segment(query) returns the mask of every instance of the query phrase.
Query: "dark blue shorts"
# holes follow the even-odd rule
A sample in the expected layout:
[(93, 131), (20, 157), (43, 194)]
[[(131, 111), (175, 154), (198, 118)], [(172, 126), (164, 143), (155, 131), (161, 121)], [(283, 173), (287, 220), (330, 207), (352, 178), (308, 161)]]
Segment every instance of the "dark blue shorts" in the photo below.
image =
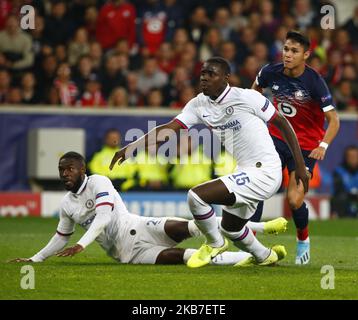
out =
[[(277, 151), (280, 157), (282, 163), (282, 167), (283, 169), (287, 166), (289, 172), (291, 172), (295, 170), (295, 162), (290, 150), (287, 144), (283, 141), (273, 136), (272, 137), (273, 141), (275, 145)], [(306, 166), (312, 175), (313, 169), (317, 160), (312, 158), (307, 157), (311, 152), (311, 150), (301, 150)]]

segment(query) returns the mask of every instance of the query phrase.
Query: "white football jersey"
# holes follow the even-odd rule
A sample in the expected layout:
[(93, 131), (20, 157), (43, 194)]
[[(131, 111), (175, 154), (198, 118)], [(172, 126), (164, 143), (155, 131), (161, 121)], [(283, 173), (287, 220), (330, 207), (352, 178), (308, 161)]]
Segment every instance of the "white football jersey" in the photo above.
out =
[(96, 215), (96, 207), (104, 205), (109, 205), (113, 208), (110, 213), (112, 219), (103, 232), (98, 236), (96, 240), (107, 253), (110, 256), (120, 261), (125, 260), (127, 254), (124, 246), (130, 246), (130, 242), (136, 237), (130, 237), (130, 230), (137, 222), (140, 217), (129, 213), (120, 196), (113, 186), (112, 182), (106, 176), (96, 175), (92, 175), (86, 178), (77, 192), (77, 193), (68, 192), (64, 197), (61, 203), (60, 214), (60, 220), (57, 229), (58, 234), (67, 235), (74, 233), (76, 223), (88, 230)]
[(187, 103), (182, 112), (175, 119), (185, 128), (189, 128), (196, 124), (204, 124), (209, 127), (225, 146), (226, 150), (233, 155), (237, 162), (238, 167), (255, 166), (257, 162), (261, 163), (263, 167), (270, 166), (280, 166), (281, 162), (270, 135), (266, 124), (274, 115), (276, 111), (270, 101), (257, 91), (250, 89), (245, 89), (234, 87), (228, 85), (222, 94), (215, 101), (201, 93)]

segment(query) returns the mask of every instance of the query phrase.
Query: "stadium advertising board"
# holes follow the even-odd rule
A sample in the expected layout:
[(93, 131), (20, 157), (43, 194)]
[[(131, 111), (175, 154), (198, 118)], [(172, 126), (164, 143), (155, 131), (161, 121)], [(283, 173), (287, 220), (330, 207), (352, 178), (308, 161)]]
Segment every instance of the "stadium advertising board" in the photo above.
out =
[[(154, 217), (170, 216), (183, 218), (192, 219), (187, 203), (187, 192), (130, 192), (121, 194), (122, 198), (130, 212), (141, 216)], [(8, 217), (25, 216), (34, 216), (51, 217), (58, 216), (59, 212), (59, 204), (66, 192), (54, 192), (30, 193), (0, 193), (0, 216)], [(328, 196), (320, 195), (309, 195), (306, 202), (310, 209), (309, 220), (325, 220), (330, 218), (330, 205)], [(263, 217), (265, 220), (272, 219), (283, 216), (290, 219), (288, 206), (282, 194), (278, 194), (265, 202)], [(216, 214), (221, 215), (221, 208), (215, 207)]]
[(24, 216), (41, 216), (41, 193), (8, 193), (0, 193), (0, 216), (4, 217), (11, 216), (9, 217)]

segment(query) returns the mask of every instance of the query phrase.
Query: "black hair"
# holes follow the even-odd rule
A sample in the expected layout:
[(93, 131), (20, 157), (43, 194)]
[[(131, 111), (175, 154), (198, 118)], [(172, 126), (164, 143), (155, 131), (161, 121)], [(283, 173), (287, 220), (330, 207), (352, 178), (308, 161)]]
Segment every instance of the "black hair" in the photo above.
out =
[(206, 60), (207, 63), (211, 63), (218, 64), (222, 70), (225, 74), (226, 75), (230, 74), (230, 66), (227, 60), (221, 57), (215, 56), (217, 57), (208, 58), (210, 59)]
[(347, 158), (348, 152), (353, 150), (354, 151), (358, 151), (358, 145), (355, 145), (351, 144), (353, 145), (348, 145), (344, 150), (344, 152), (342, 161), (342, 165), (346, 168), (350, 168), (350, 167), (347, 162)]
[(120, 131), (116, 128), (110, 128), (106, 130), (104, 135), (105, 137), (109, 134), (113, 132), (119, 133), (120, 135)]
[(358, 145), (355, 145), (351, 144), (353, 145), (348, 145), (344, 150), (344, 160), (346, 159), (347, 155), (348, 152), (352, 150), (358, 150)]
[(70, 151), (61, 156), (59, 160), (60, 162), (63, 159), (72, 159), (81, 162), (81, 164), (85, 166), (85, 158), (80, 154), (76, 152), (72, 151)]
[(286, 40), (288, 40), (289, 39), (299, 43), (303, 46), (305, 51), (307, 51), (310, 47), (310, 42), (309, 38), (297, 31), (288, 31), (286, 35)]

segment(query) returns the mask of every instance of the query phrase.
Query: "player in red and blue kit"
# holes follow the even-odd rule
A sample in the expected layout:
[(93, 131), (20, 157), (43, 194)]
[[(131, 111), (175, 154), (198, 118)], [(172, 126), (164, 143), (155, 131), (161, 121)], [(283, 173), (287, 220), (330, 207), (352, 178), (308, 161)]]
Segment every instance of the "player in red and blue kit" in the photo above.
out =
[[(310, 40), (298, 32), (289, 31), (283, 49), (283, 63), (269, 64), (262, 68), (251, 88), (261, 92), (263, 88), (268, 88), (272, 91), (274, 106), (285, 116), (292, 126), (297, 136), (307, 168), (311, 175), (316, 161), (324, 159), (328, 147), (335, 137), (339, 128), (339, 121), (330, 92), (323, 78), (314, 70), (305, 64), (310, 54)], [(287, 198), (297, 230), (297, 245), (296, 264), (307, 264), (310, 259), (310, 245), (308, 231), (308, 209), (304, 201), (304, 190), (302, 183), (297, 184), (295, 178), (295, 165), (291, 153), (280, 132), (274, 125), (270, 123), (269, 130), (281, 159), (283, 168), (287, 166), (289, 173), (289, 183), (287, 193)], [(261, 217), (263, 205), (260, 205), (252, 220), (259, 221)], [(327, 130), (324, 129), (325, 118), (328, 123)]]

